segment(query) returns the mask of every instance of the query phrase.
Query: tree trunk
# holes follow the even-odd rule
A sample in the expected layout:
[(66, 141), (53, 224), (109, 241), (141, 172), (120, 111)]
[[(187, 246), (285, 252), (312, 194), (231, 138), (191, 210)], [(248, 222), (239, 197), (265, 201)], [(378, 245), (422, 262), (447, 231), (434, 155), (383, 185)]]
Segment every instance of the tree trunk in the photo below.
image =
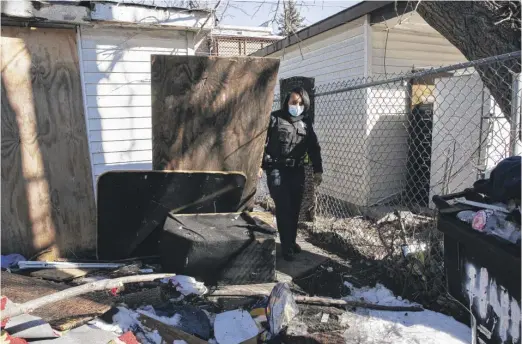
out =
[[(417, 11), (425, 21), (449, 41), (470, 61), (502, 54), (520, 51), (521, 46), (520, 33), (520, 1), (493, 1), (419, 1)], [(506, 117), (510, 117), (512, 113), (511, 103), (512, 73), (520, 73), (520, 61), (509, 61), (494, 63), (477, 67), (482, 80), (491, 93), (500, 108)]]

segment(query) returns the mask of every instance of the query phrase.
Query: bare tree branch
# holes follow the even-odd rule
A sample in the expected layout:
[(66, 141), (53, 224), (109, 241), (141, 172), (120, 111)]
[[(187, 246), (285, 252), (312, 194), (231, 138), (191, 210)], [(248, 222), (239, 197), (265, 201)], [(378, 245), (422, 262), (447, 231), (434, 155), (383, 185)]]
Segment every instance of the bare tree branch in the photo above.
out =
[[(520, 19), (521, 5), (519, 1), (489, 1), (418, 1), (416, 8), (423, 19), (450, 42), (470, 61), (520, 50), (521, 46), (521, 30)], [(506, 117), (511, 118), (511, 91), (513, 77), (512, 73), (520, 73), (520, 61), (507, 68), (497, 63), (484, 66), (477, 67), (477, 71), (485, 85)]]

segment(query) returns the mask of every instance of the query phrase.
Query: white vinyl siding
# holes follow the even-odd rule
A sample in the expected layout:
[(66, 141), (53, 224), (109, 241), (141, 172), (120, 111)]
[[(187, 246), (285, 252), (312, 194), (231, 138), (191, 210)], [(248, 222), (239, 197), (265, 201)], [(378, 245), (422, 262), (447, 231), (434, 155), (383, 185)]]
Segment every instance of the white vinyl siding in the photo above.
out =
[(384, 74), (386, 68), (386, 74), (402, 73), (411, 71), (414, 67), (416, 69), (443, 66), (467, 61), (461, 52), (427, 23), (422, 18), (417, 12), (410, 12), (400, 17), (396, 17), (382, 23), (376, 24), (371, 26), (371, 38), (372, 44), (371, 61), (373, 74)]
[[(371, 190), (369, 196), (369, 203), (391, 196), (401, 191), (406, 183), (408, 147), (408, 93), (405, 86), (395, 83), (370, 88), (369, 97), (368, 123), (372, 124), (369, 128), (368, 147), (370, 155), (374, 157), (369, 163), (369, 169), (371, 184)], [(400, 17), (396, 17), (382, 23), (371, 25), (371, 42), (372, 50), (369, 58), (373, 77), (383, 79), (387, 76), (392, 77), (400, 73), (407, 73), (415, 69), (423, 69), (465, 62), (466, 58), (451, 43), (425, 22), (417, 12), (410, 12)]]
[(294, 76), (299, 76), (314, 77), (316, 86), (321, 84), (350, 79), (362, 76), (364, 75), (365, 57), (365, 42), (364, 31), (365, 17), (361, 17), (353, 21), (305, 40), (288, 48), (279, 51), (266, 57), (279, 57), (281, 60), (278, 79), (282, 79)]
[(157, 54), (174, 55), (194, 55), (193, 33), (175, 30), (143, 30), (124, 28), (99, 28), (81, 27), (81, 55), (90, 148), (94, 179), (104, 172), (110, 170), (152, 169), (151, 97), (151, 55)]

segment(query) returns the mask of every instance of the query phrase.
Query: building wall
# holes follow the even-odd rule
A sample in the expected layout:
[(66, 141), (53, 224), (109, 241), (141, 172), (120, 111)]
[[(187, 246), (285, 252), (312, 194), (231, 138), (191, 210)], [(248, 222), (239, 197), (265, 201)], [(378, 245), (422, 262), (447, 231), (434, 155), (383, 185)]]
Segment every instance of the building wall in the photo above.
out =
[(300, 43), (276, 52), (267, 57), (280, 57), (281, 63), (279, 74), (279, 79), (286, 78), (298, 75), (316, 78), (316, 86), (327, 83), (339, 81), (343, 81), (354, 78), (364, 76), (365, 56), (365, 31), (364, 26), (366, 17), (362, 17), (353, 21), (318, 35), (305, 40)]
[(447, 194), (461, 191), (472, 186), (478, 178), (482, 164), (480, 157), (484, 158), (488, 146), (498, 146), (498, 142), (488, 142), (488, 134), (487, 121), (483, 122), (483, 117), (488, 116), (491, 110), (491, 97), (486, 89), (477, 73), (466, 75), (435, 79), (433, 130), (430, 187), (430, 200), (433, 195)]
[(372, 67), (373, 75), (410, 72), (413, 68), (417, 69), (444, 66), (467, 61), (461, 52), (427, 23), (422, 18), (417, 12), (410, 12), (400, 17), (396, 17), (381, 23), (371, 25), (371, 39), (372, 49), (370, 58)]
[[(368, 149), (373, 159), (369, 163), (371, 190), (368, 201), (372, 203), (401, 191), (406, 182), (406, 166), (408, 151), (408, 99), (409, 95), (405, 86), (397, 83), (373, 87), (369, 90), (368, 129)], [(393, 18), (385, 22), (371, 25), (371, 52), (368, 57), (371, 65), (371, 72), (374, 80), (378, 80), (393, 76), (399, 73), (407, 73), (415, 69), (421, 69), (466, 62), (466, 58), (451, 43), (425, 22), (417, 12), (410, 12), (402, 16)]]
[(367, 148), (368, 174), (367, 178), (369, 191), (367, 201), (369, 205), (392, 196), (404, 190), (406, 179), (406, 169), (408, 153), (408, 115), (409, 111), (407, 99), (409, 94), (408, 86), (402, 83), (389, 83), (367, 88), (368, 100), (368, 106), (366, 122), (366, 135), (365, 140)]
[(150, 76), (151, 54), (180, 55), (194, 55), (194, 44), (193, 33), (173, 30), (143, 30), (119, 28), (96, 28), (82, 27), (80, 31), (80, 60), (82, 64), (82, 79), (84, 88), (89, 142), (94, 180), (105, 171), (114, 170), (152, 169), (151, 121), (151, 95)]

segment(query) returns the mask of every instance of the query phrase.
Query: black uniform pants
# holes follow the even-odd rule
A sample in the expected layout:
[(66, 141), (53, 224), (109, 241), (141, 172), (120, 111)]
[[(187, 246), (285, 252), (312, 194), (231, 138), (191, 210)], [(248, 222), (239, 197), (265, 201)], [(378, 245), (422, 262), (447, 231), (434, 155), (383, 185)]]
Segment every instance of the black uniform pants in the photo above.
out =
[(303, 196), (305, 177), (304, 167), (290, 168), (286, 167), (267, 171), (267, 182), (270, 194), (275, 203), (276, 211), (277, 228), (279, 233), (283, 253), (286, 253), (293, 249), (293, 245), (296, 243), (298, 220)]

